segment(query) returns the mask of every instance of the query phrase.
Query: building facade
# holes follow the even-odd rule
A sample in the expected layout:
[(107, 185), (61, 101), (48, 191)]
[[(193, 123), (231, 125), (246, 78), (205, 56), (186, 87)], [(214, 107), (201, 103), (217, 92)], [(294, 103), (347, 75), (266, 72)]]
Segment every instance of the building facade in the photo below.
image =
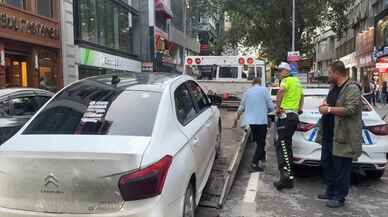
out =
[(136, 18), (139, 14), (136, 4), (140, 1), (122, 0), (67, 0), (65, 1), (60, 1), (62, 10), (61, 17), (63, 57), (64, 64), (63, 68), (65, 85), (83, 78), (115, 72), (123, 72), (128, 71), (137, 72), (141, 71), (141, 64), (136, 47), (135, 37), (136, 33)]
[(144, 62), (153, 66), (153, 71), (161, 71), (177, 73), (183, 72), (184, 59), (188, 55), (198, 54), (200, 50), (200, 46), (198, 41), (193, 32), (192, 28), (191, 17), (193, 4), (192, 0), (142, 0), (140, 6), (140, 14), (139, 18), (140, 22), (139, 28), (141, 29), (139, 41), (140, 51), (140, 59)]
[(376, 5), (378, 5), (378, 9), (376, 10), (375, 27), (375, 48), (373, 57), (376, 62), (376, 71), (374, 75), (375, 79), (378, 79), (380, 82), (384, 81), (388, 81), (388, 0), (380, 0), (382, 1), (377, 1)]
[(310, 74), (309, 77), (311, 79), (323, 81), (327, 81), (328, 73), (328, 69), (331, 63), (336, 59), (335, 50), (335, 45), (336, 35), (333, 31), (329, 30), (327, 30), (322, 32), (319, 36), (314, 39), (315, 43), (315, 62), (314, 67), (313, 74)]
[(61, 88), (63, 84), (63, 78), (61, 62), (61, 58), (60, 25), (59, 1), (53, 0), (0, 0), (0, 88), (11, 87), (39, 87), (41, 80), (45, 80), (46, 84), (53, 90)]

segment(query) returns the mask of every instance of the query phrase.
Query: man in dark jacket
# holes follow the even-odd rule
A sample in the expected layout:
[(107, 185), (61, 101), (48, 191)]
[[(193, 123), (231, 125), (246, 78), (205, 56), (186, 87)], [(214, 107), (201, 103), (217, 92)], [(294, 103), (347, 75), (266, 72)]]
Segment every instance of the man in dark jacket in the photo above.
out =
[(320, 107), (320, 113), (322, 114), (321, 125), (317, 141), (318, 143), (322, 144), (322, 153), (321, 162), (324, 174), (327, 184), (327, 188), (325, 193), (317, 197), (320, 199), (328, 199), (327, 206), (331, 208), (336, 208), (344, 206), (345, 199), (349, 191), (352, 166), (352, 161), (356, 161), (360, 157), (362, 149), (362, 102), (361, 98), (362, 92), (359, 85), (351, 80), (346, 70), (344, 65), (340, 60), (332, 64), (329, 70), (329, 79), (334, 85), (327, 97)]

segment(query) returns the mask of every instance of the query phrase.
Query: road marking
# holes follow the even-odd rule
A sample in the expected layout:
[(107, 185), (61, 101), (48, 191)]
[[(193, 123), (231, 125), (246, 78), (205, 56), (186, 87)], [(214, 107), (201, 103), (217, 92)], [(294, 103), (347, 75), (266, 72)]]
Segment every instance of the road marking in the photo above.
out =
[(256, 173), (251, 173), (250, 177), (246, 190), (243, 201), (247, 203), (254, 203), (256, 198), (257, 192), (259, 187), (260, 173), (258, 172), (254, 172)]

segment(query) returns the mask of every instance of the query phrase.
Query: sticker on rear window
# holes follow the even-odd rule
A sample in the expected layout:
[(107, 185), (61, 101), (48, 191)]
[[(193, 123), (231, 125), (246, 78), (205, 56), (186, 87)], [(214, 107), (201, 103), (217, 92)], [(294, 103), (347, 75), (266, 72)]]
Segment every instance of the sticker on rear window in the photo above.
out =
[(88, 123), (86, 122), (91, 122), (95, 123), (99, 121), (102, 121), (102, 119), (105, 115), (109, 102), (105, 101), (91, 101), (88, 107), (81, 120), (81, 122)]

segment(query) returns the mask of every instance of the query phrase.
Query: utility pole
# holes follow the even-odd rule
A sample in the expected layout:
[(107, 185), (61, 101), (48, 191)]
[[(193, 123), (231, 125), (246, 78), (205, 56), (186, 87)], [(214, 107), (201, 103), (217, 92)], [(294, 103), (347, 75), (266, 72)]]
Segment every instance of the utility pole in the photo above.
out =
[(292, 51), (295, 51), (295, 0), (293, 0), (292, 19)]

